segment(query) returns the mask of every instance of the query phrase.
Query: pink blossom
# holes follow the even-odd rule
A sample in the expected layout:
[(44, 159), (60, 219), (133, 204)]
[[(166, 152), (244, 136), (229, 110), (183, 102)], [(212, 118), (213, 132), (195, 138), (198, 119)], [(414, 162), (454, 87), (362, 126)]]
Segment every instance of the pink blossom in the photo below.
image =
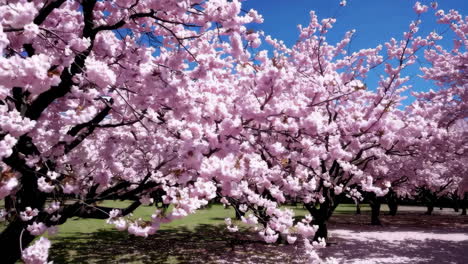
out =
[(116, 75), (105, 62), (100, 61), (91, 57), (86, 60), (86, 75), (88, 80), (96, 84), (98, 87), (103, 88), (108, 87), (106, 86), (115, 84), (116, 80)]
[(266, 229), (258, 233), (262, 236), (266, 243), (275, 243), (280, 235), (276, 233), (276, 232), (269, 227), (266, 228)]
[(51, 221), (56, 222), (61, 218), (61, 215), (59, 214), (55, 215), (53, 215), (50, 219)]
[(246, 204), (243, 204), (239, 205), (239, 210), (242, 212), (246, 212), (248, 210), (248, 206)]
[(252, 214), (250, 214), (246, 217), (241, 216), (243, 217), (241, 217), (242, 222), (243, 222), (250, 225), (254, 225), (258, 224), (258, 218)]
[(48, 193), (52, 192), (54, 190), (55, 186), (50, 184), (51, 183), (46, 182), (46, 178), (45, 177), (41, 177), (37, 180), (38, 188), (39, 190), (43, 192)]
[(37, 36), (40, 32), (39, 28), (36, 24), (32, 23), (31, 23), (24, 26), (24, 36), (29, 39), (31, 39)]
[(228, 231), (231, 232), (238, 232), (239, 231), (238, 226), (227, 226)]
[(341, 185), (337, 186), (335, 186), (334, 189), (334, 193), (337, 195), (341, 194), (341, 193), (343, 190), (343, 186)]
[(17, 140), (17, 139), (7, 134), (3, 139), (4, 140), (0, 140), (0, 158), (7, 157), (9, 157), (12, 153), (12, 147), (16, 144)]
[(52, 214), (60, 209), (60, 202), (54, 201), (48, 205), (49, 206), (45, 208), (44, 211), (48, 213), (48, 214)]
[(62, 185), (63, 191), (65, 194), (77, 193), (79, 190), (78, 186), (74, 185), (76, 184), (70, 183), (67, 182), (63, 187)]
[(144, 196), (138, 201), (144, 205), (149, 205), (153, 203), (154, 199), (148, 196)]
[(21, 259), (27, 264), (44, 264), (48, 263), (47, 260), (48, 256), (48, 252), (51, 245), (50, 241), (47, 238), (41, 237), (33, 244), (22, 251)]
[(136, 236), (146, 237), (149, 235), (153, 234), (156, 230), (149, 225), (145, 226), (143, 226), (136, 222), (135, 222), (128, 225), (128, 232)]
[(113, 223), (115, 226), (117, 230), (122, 231), (127, 229), (127, 220), (126, 222), (124, 218), (118, 218), (117, 220), (113, 221)]
[(277, 240), (279, 235), (277, 234), (273, 235), (268, 235), (264, 236), (264, 239), (266, 243), (275, 243)]
[(33, 210), (31, 207), (27, 207), (26, 206), (25, 211), (20, 212), (20, 217), (22, 220), (23, 221), (29, 221), (29, 220), (33, 219), (33, 217), (37, 216), (39, 212), (39, 210), (35, 208)]
[(428, 6), (424, 5), (423, 5), (418, 1), (417, 1), (414, 6), (413, 8), (414, 10), (417, 14), (421, 14), (427, 12), (428, 8)]
[(3, 221), (7, 220), (6, 219), (7, 214), (8, 215), (6, 211), (7, 210), (1, 209), (0, 210), (0, 222)]
[(113, 224), (117, 217), (119, 217), (121, 214), (121, 210), (117, 209), (114, 209), (109, 212), (109, 218), (105, 221), (109, 224)]
[(315, 232), (317, 231), (317, 227), (315, 226), (310, 226), (309, 224), (305, 224), (301, 222), (300, 222), (296, 224), (297, 233), (299, 234), (306, 238), (314, 236)]
[(287, 238), (287, 242), (290, 244), (294, 244), (296, 242), (297, 238), (298, 237), (294, 236), (288, 235)]
[(1, 181), (0, 182), (0, 199), (2, 199), (10, 194), (14, 188), (18, 185), (18, 179), (17, 181), (16, 177), (12, 177), (12, 178)]
[(0, 8), (0, 19), (3, 25), (8, 25), (15, 28), (20, 28), (27, 24), (31, 23), (36, 15), (38, 11), (36, 8), (34, 3), (28, 2), (20, 2), (18, 3), (11, 3), (7, 5), (2, 5)]
[(32, 224), (27, 226), (27, 229), (31, 234), (36, 236), (41, 235), (47, 230), (47, 226), (43, 223), (42, 222), (36, 223), (38, 222), (33, 222)]
[[(7, 33), (6, 35), (3, 31), (3, 27), (4, 26), (0, 25), (0, 51), (4, 52), (3, 51), (4, 49), (9, 43), (9, 41), (7, 37)], [(4, 98), (1, 95), (0, 93), (0, 98)], [(1, 88), (0, 91), (2, 90)]]

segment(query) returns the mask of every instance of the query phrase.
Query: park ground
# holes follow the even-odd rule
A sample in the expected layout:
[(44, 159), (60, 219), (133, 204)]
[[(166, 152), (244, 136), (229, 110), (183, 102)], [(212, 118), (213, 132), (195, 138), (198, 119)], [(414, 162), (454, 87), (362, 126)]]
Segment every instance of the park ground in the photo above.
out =
[[(59, 227), (59, 234), (51, 238), (53, 245), (49, 255), (55, 263), (235, 263), (307, 263), (302, 245), (266, 244), (251, 230), (242, 227), (239, 233), (230, 233), (225, 229), (224, 218), (234, 216), (233, 209), (225, 209), (220, 205), (213, 205), (209, 208), (204, 209), (183, 219), (164, 225), (158, 233), (147, 238), (137, 237), (116, 230), (104, 220), (80, 219), (72, 219)], [(323, 260), (333, 260), (337, 263), (468, 263), (468, 217), (459, 215), (451, 209), (435, 210), (432, 216), (424, 215), (425, 207), (401, 206), (397, 216), (388, 216), (386, 205), (382, 209), (382, 226), (370, 226), (370, 208), (366, 205), (362, 205), (362, 215), (355, 215), (354, 205), (340, 205), (331, 220), (329, 226), (330, 231), (329, 246), (318, 251)], [(153, 213), (154, 208), (142, 207), (135, 212), (134, 218), (147, 217)], [(299, 218), (308, 213), (299, 206), (294, 208)], [(126, 202), (106, 202), (107, 206), (125, 206)]]
[[(117, 262), (122, 263), (305, 263), (302, 245), (267, 245), (253, 232), (245, 229), (238, 233), (230, 233), (225, 229), (224, 218), (234, 216), (233, 209), (225, 209), (220, 205), (213, 206), (188, 217), (166, 225), (155, 235), (147, 238), (135, 237), (123, 232), (116, 231), (102, 220), (72, 220), (60, 228), (62, 233), (53, 239), (52, 258), (57, 263), (80, 263), (84, 262), (99, 263)], [(386, 216), (387, 207), (382, 206), (382, 226), (369, 226), (370, 217), (369, 206), (362, 205), (362, 215), (355, 215), (354, 205), (340, 205), (330, 222), (330, 246), (319, 251), (319, 255), (324, 259), (334, 258), (339, 263), (468, 263), (468, 217), (460, 216), (451, 209), (435, 210), (434, 215), (426, 216), (423, 207), (401, 207), (398, 216)], [(153, 208), (143, 207), (135, 213), (134, 218), (148, 216), (153, 213)], [(308, 213), (300, 207), (296, 207), (296, 211), (299, 217)]]

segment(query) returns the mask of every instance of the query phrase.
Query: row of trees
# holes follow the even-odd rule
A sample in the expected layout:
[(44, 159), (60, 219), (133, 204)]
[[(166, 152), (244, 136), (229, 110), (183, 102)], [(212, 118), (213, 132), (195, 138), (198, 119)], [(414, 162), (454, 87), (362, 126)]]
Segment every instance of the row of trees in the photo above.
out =
[[(270, 244), (282, 238), (292, 244), (301, 236), (312, 258), (313, 248), (325, 245), (327, 222), (344, 196), (359, 200), (365, 195), (375, 200), (391, 191), (395, 197), (413, 195), (423, 189), (435, 193), (449, 191), (463, 195), (467, 188), (467, 73), (468, 20), (456, 11), (436, 11), (437, 20), (452, 31), (455, 45), (449, 49), (438, 44), (441, 38), (435, 31), (425, 36), (418, 35), (419, 20), (429, 8), (417, 2), (414, 8), (418, 17), (399, 40), (393, 39), (378, 47), (348, 52), (354, 31), (347, 32), (342, 40), (335, 44), (327, 43), (326, 36), (336, 19), (320, 19), (312, 12), (309, 26), (300, 28), (299, 41), (292, 48), (259, 32), (248, 30), (248, 23), (262, 23), (262, 17), (254, 10), (242, 10), (239, 0), (184, 0), (40, 1), (0, 0), (0, 169), (0, 197), (6, 205), (1, 217), (9, 221), (0, 236), (0, 250), (4, 263), (13, 263), (21, 257), (28, 263), (45, 263), (50, 242), (43, 237), (26, 249), (35, 238), (74, 217), (106, 219), (118, 229), (140, 236), (154, 235), (160, 225), (193, 213), (216, 197), (246, 213), (243, 222), (261, 227), (260, 235)], [(409, 90), (404, 71), (419, 60), (426, 60), (428, 66), (421, 68), (422, 78), (433, 81), (436, 90), (413, 94), (416, 99), (409, 105), (402, 104), (403, 92)], [(294, 212), (280, 206), (292, 200), (302, 202), (312, 215), (298, 222), (294, 221)], [(133, 219), (127, 215), (143, 204), (156, 206), (152, 219)], [(110, 208), (95, 205), (109, 199), (132, 200), (128, 208)], [(376, 68), (385, 71), (376, 85), (366, 84), (367, 74)], [(263, 49), (262, 42), (272, 47), (272, 54)], [(234, 231), (238, 228), (227, 219), (228, 228)], [(308, 237), (320, 242), (310, 243)]]

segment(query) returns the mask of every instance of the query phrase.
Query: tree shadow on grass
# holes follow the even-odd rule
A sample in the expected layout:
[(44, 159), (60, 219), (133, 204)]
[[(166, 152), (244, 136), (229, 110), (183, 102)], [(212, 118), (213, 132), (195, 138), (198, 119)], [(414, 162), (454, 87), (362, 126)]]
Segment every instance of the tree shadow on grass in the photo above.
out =
[[(124, 232), (109, 230), (100, 230), (94, 233), (70, 233), (54, 238), (50, 255), (54, 263), (204, 263), (308, 263), (303, 259), (304, 253), (301, 245), (265, 244), (256, 233), (244, 230), (237, 233), (228, 233), (223, 225), (198, 225), (194, 230), (181, 227), (176, 229), (162, 230), (147, 238), (136, 237)], [(382, 216), (383, 226), (370, 226), (368, 212), (361, 215), (335, 214), (329, 224), (332, 246), (318, 251), (320, 256), (337, 258), (343, 263), (468, 263), (468, 237), (468, 217), (454, 216), (425, 216), (420, 213), (404, 212), (395, 216)]]
[(109, 230), (101, 230), (95, 233), (88, 234), (82, 233), (75, 233), (68, 237), (57, 237), (54, 242), (50, 253), (51, 259), (56, 263), (205, 263), (304, 263), (299, 260), (301, 254), (296, 254), (297, 247), (289, 245), (270, 245), (263, 242), (254, 234), (244, 231), (237, 233), (230, 233), (226, 231), (224, 226), (200, 225), (193, 230), (182, 228), (171, 230), (162, 230), (149, 238), (136, 237), (124, 232)]

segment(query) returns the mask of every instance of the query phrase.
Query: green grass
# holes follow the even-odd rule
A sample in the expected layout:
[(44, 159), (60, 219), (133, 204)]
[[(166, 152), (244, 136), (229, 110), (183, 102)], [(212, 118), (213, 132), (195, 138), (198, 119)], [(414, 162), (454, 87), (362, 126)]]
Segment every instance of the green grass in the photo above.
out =
[[(235, 211), (231, 208), (225, 208), (219, 204), (214, 204), (205, 209), (199, 210), (195, 213), (181, 219), (176, 220), (166, 224), (162, 224), (160, 230), (175, 230), (180, 229), (194, 231), (200, 226), (224, 226), (224, 219), (228, 217), (235, 219)], [(65, 224), (59, 226), (59, 232), (57, 236), (50, 238), (52, 240), (63, 237), (73, 237), (76, 233), (84, 234), (88, 234), (104, 230), (114, 230), (113, 226), (106, 223), (106, 221), (101, 219), (85, 219), (73, 218), (68, 220)], [(133, 214), (131, 218), (135, 219), (140, 218), (148, 220), (155, 210), (154, 206), (140, 206)], [(340, 204), (333, 214), (355, 214), (355, 204)], [(106, 201), (100, 204), (102, 206), (121, 208), (128, 206), (129, 202), (123, 201)], [(288, 208), (294, 209), (296, 217), (299, 219), (308, 214), (308, 211), (302, 207), (302, 205), (296, 206), (288, 206)], [(361, 211), (366, 212), (370, 211), (370, 207), (366, 204), (361, 204)], [(387, 205), (382, 205), (382, 213), (388, 211)], [(241, 221), (236, 221), (240, 226), (244, 226)]]
[[(175, 220), (169, 223), (161, 225), (161, 230), (168, 230), (180, 227), (191, 230), (195, 229), (198, 225), (212, 225), (223, 224), (225, 218), (229, 217), (233, 218), (235, 215), (233, 209), (224, 209), (222, 205), (215, 204), (209, 208), (197, 211), (196, 213), (181, 219)], [(107, 224), (105, 220), (99, 219), (84, 219), (72, 218), (59, 227), (60, 233), (67, 233), (66, 234), (78, 232), (83, 233), (92, 233), (99, 230), (113, 229), (112, 225)], [(145, 220), (150, 220), (151, 215), (155, 212), (155, 208), (152, 206), (141, 206), (135, 211), (131, 217), (133, 219), (141, 218)], [(124, 201), (107, 201), (99, 205), (104, 206), (118, 208), (125, 208), (129, 203)]]
[[(171, 230), (177, 228), (185, 228), (193, 231), (198, 225), (215, 225), (224, 224), (224, 219), (228, 217), (235, 218), (235, 214), (232, 208), (225, 209), (221, 204), (214, 204), (205, 209), (199, 210), (195, 213), (184, 218), (161, 225), (161, 230)], [(73, 218), (68, 220), (65, 224), (59, 226), (59, 237), (70, 236), (74, 233), (91, 233), (96, 232), (99, 230), (111, 230), (113, 229), (112, 225), (107, 224), (105, 220), (99, 219), (87, 219)], [(137, 218), (150, 219), (150, 216), (154, 213), (155, 209), (153, 206), (140, 206), (133, 214), (132, 218)], [(355, 204), (340, 204), (335, 211), (335, 214), (346, 214), (355, 212)], [(130, 204), (126, 201), (105, 201), (99, 205), (104, 206), (118, 208), (124, 208)], [(296, 206), (288, 206), (288, 208), (294, 209), (295, 215), (299, 218), (304, 216), (309, 213), (299, 204)], [(368, 204), (361, 204), (361, 212), (371, 211)], [(386, 205), (382, 205), (382, 212), (388, 211), (388, 207)], [(0, 226), (0, 232), (4, 227), (5, 226)]]
[[(241, 227), (241, 232), (233, 234), (226, 231), (224, 219), (228, 217), (235, 219), (235, 211), (231, 208), (225, 209), (221, 204), (214, 204), (205, 209), (199, 210), (195, 213), (184, 218), (162, 225), (160, 230), (154, 235), (147, 238), (137, 237), (130, 235), (126, 232), (118, 232), (103, 219), (84, 219), (72, 218), (59, 227), (59, 232), (56, 236), (50, 237), (53, 246), (50, 253), (51, 259), (56, 263), (189, 263), (197, 263), (201, 255), (205, 258), (209, 258), (213, 254), (224, 254), (226, 250), (241, 245), (252, 243), (260, 243), (256, 237), (247, 231), (247, 226), (239, 221), (235, 222)], [(142, 218), (148, 221), (156, 208), (148, 206), (142, 206), (133, 213), (133, 219)], [(335, 214), (355, 214), (355, 204), (342, 204), (336, 209)], [(105, 201), (99, 205), (108, 207), (121, 208), (128, 206), (129, 202), (125, 201)], [(309, 213), (300, 204), (287, 207), (294, 209), (297, 220)], [(267, 252), (260, 251), (256, 253), (268, 258), (274, 248), (268, 248)], [(361, 205), (361, 211), (366, 212), (371, 210), (367, 204)], [(386, 211), (386, 207), (382, 206), (382, 211)]]

